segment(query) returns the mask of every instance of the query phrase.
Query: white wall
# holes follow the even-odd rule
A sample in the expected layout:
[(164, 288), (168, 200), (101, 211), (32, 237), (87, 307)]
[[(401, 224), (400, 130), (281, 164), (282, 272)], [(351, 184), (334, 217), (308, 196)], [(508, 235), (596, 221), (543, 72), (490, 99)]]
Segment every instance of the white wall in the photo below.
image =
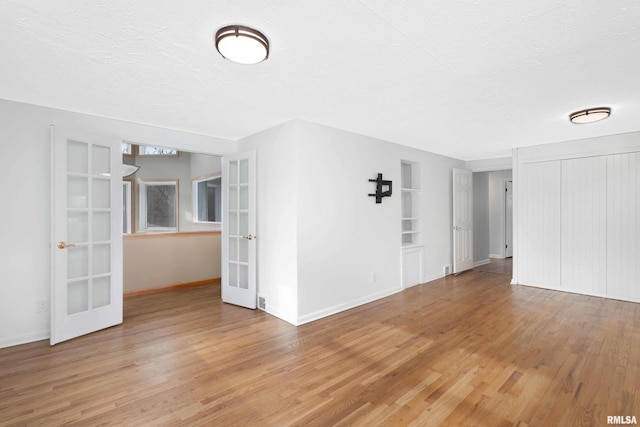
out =
[[(299, 169), (298, 192), (298, 218), (299, 324), (309, 321), (400, 291), (400, 242), (401, 234), (399, 182), (401, 157), (398, 146), (358, 135), (306, 122), (299, 122), (299, 161), (306, 167)], [(381, 172), (384, 179), (392, 180), (396, 187), (395, 193), (378, 204), (367, 194), (375, 192), (375, 184), (367, 181), (374, 178)], [(376, 282), (371, 281), (371, 274), (376, 274)]]
[[(256, 149), (258, 157), (258, 253), (259, 293), (267, 297), (267, 311), (292, 323), (297, 324), (369, 301), (400, 289), (400, 209), (398, 189), (401, 159), (420, 163), (423, 194), (421, 207), (424, 251), (424, 281), (443, 276), (443, 266), (451, 264), (451, 205), (451, 168), (465, 166), (461, 161), (297, 120), (259, 133), (236, 143), (219, 139), (8, 101), (0, 100), (0, 125), (2, 140), (0, 195), (3, 201), (20, 208), (0, 209), (0, 234), (6, 244), (0, 246), (0, 347), (48, 338), (49, 334), (49, 313), (37, 313), (37, 301), (49, 298), (50, 275), (49, 148), (49, 124), (142, 144), (172, 147), (182, 150), (218, 155), (243, 150)], [(396, 193), (378, 206), (366, 194), (374, 190), (368, 181), (381, 171), (396, 184)], [(371, 281), (371, 272), (376, 272), (376, 282)]]
[(125, 236), (123, 244), (124, 257), (123, 262), (123, 289), (125, 294), (131, 292), (177, 285), (221, 278), (221, 237), (220, 232), (201, 232), (199, 233), (168, 233)]
[(505, 214), (505, 182), (512, 179), (512, 170), (489, 171), (489, 201), (490, 233), (490, 245), (489, 250), (491, 258), (504, 258), (506, 254), (505, 245), (505, 225), (506, 221)]
[[(295, 324), (301, 324), (370, 301), (400, 290), (400, 163), (402, 159), (420, 163), (423, 193), (422, 205), (425, 281), (443, 276), (443, 266), (452, 263), (451, 230), (452, 207), (451, 168), (464, 166), (464, 162), (303, 121), (297, 120), (239, 141), (239, 151), (252, 149), (257, 151), (258, 175), (258, 251), (259, 293), (267, 299), (267, 311)], [(395, 194), (378, 205), (367, 194), (374, 191), (374, 184), (367, 181), (376, 177), (378, 172), (395, 183)], [(377, 279), (371, 281), (373, 272)]]
[(310, 165), (298, 165), (297, 130), (296, 122), (291, 122), (258, 133), (238, 141), (238, 151), (256, 151), (257, 175), (257, 228), (256, 232), (257, 256), (258, 294), (266, 299), (266, 311), (293, 324), (297, 324), (298, 310), (297, 207), (298, 168)]
[(212, 175), (221, 175), (221, 158), (218, 156), (214, 156), (197, 153), (190, 153), (191, 165), (191, 179), (200, 178)]
[(235, 143), (220, 139), (136, 124), (9, 101), (0, 100), (0, 141), (2, 152), (0, 156), (0, 198), (2, 205), (0, 212), (0, 234), (3, 243), (0, 247), (0, 348), (49, 337), (49, 313), (37, 313), (38, 300), (49, 300), (50, 292), (50, 228), (49, 189), (50, 174), (49, 167), (49, 124), (62, 127), (152, 145), (161, 145), (213, 154), (222, 154), (235, 151)]
[(489, 174), (486, 172), (477, 172), (473, 174), (473, 258), (475, 267), (489, 262), (490, 234), (489, 183)]

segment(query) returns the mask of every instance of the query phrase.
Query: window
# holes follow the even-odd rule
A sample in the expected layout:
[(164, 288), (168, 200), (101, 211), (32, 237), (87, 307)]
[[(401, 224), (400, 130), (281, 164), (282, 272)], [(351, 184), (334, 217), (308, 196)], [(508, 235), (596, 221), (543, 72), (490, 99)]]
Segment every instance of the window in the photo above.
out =
[(206, 222), (221, 223), (221, 176), (212, 176), (193, 180), (192, 186), (193, 202), (193, 218), (194, 222)]
[(176, 149), (160, 147), (140, 145), (138, 148), (138, 154), (141, 156), (177, 156), (178, 153)]
[(131, 209), (132, 203), (131, 181), (123, 181), (123, 234), (131, 234), (132, 232)]
[(140, 208), (139, 217), (140, 231), (176, 231), (178, 222), (178, 180), (166, 181), (150, 181), (140, 180), (139, 187), (140, 200), (139, 202)]
[(128, 156), (132, 156), (134, 155), (133, 146), (131, 143), (122, 142), (122, 154)]

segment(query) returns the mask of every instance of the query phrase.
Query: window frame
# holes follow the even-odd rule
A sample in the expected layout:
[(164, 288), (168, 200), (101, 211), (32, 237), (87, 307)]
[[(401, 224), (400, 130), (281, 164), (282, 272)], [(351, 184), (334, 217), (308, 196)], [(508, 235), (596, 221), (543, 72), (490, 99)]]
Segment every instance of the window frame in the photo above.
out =
[[(138, 209), (138, 220), (137, 229), (139, 233), (156, 232), (175, 232), (179, 231), (179, 179), (137, 179)], [(160, 186), (162, 185), (171, 185), (175, 186), (175, 227), (151, 227), (147, 226), (147, 206), (146, 187), (151, 186)]]
[(122, 225), (125, 230), (123, 230), (123, 235), (127, 235), (134, 234), (134, 220), (133, 222), (134, 214), (134, 206), (133, 191), (134, 187), (133, 184), (133, 180), (129, 179), (123, 179), (122, 183), (123, 185), (123, 192), (125, 196), (123, 202), (123, 208), (128, 215), (126, 215), (126, 223)]
[(134, 144), (126, 141), (122, 141), (122, 146), (127, 145), (127, 149), (126, 151), (122, 151), (122, 155), (125, 157), (135, 158), (136, 148), (137, 146)]
[[(222, 201), (222, 177), (220, 173), (217, 173), (203, 176), (191, 179), (192, 185), (192, 222), (196, 224), (200, 224), (221, 225), (223, 220), (217, 221), (203, 221), (198, 219), (198, 183), (211, 180), (218, 178), (220, 179), (220, 195), (219, 202), (221, 207)], [(220, 218), (222, 215), (222, 208), (220, 211)]]
[[(179, 152), (177, 149), (173, 148), (159, 146), (151, 145), (137, 145), (136, 152), (137, 157), (179, 157)], [(153, 153), (149, 154), (144, 152), (145, 147), (149, 147), (158, 148), (162, 149), (175, 150), (175, 153)]]

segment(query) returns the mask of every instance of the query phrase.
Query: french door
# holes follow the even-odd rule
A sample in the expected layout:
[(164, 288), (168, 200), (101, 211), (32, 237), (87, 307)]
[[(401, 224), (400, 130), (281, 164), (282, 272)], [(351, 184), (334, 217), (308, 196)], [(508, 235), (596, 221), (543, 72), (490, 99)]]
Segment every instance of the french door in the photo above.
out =
[(52, 127), (51, 132), (51, 207), (52, 216), (51, 261), (52, 265), (50, 341), (51, 345), (82, 335), (122, 323), (123, 301), (122, 280), (122, 193), (121, 142), (102, 137)]
[(228, 155), (223, 158), (222, 173), (223, 205), (222, 234), (222, 279), (221, 292), (223, 301), (255, 310), (257, 304), (256, 263), (256, 153), (252, 151)]
[(457, 169), (453, 168), (453, 247), (454, 251), (453, 264), (453, 274), (458, 273), (473, 268), (473, 213), (472, 172), (467, 170)]

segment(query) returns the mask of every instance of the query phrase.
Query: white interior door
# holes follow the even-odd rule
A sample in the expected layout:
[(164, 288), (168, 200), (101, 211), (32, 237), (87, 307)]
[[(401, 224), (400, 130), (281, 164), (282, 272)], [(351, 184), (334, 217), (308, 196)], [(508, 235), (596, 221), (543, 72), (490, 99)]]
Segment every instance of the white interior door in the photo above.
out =
[(512, 181), (506, 181), (505, 184), (505, 257), (509, 258), (513, 256), (513, 185)]
[(51, 242), (52, 260), (50, 345), (82, 335), (122, 323), (123, 303), (122, 278), (122, 193), (121, 142), (109, 139), (51, 127), (51, 171), (52, 237)]
[(223, 204), (222, 235), (223, 244), (222, 251), (222, 279), (221, 292), (223, 301), (229, 303), (249, 308), (255, 309), (257, 302), (256, 267), (256, 153), (252, 151), (228, 155), (223, 158), (222, 173)]
[(453, 268), (453, 274), (458, 273), (473, 268), (473, 215), (472, 211), (473, 207), (472, 200), (473, 193), (472, 182), (472, 172), (467, 170), (457, 169), (453, 169), (453, 247), (454, 251)]

